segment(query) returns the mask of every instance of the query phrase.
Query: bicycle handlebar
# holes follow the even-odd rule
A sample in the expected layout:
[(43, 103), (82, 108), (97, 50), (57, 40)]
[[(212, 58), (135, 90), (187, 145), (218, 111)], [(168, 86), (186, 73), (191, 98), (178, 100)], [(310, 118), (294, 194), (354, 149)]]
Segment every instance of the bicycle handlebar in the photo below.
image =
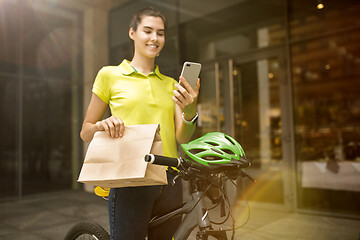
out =
[(185, 162), (180, 159), (182, 158), (174, 158), (157, 155), (151, 154), (147, 154), (144, 159), (147, 162), (154, 164), (173, 167), (180, 168), (184, 170), (191, 175), (195, 174), (195, 175), (199, 176), (199, 173), (203, 173), (200, 175), (214, 174), (225, 172), (227, 172), (227, 174), (231, 179), (231, 175), (235, 176), (239, 176), (250, 179), (251, 181), (256, 182), (256, 180), (249, 175), (240, 169), (244, 168), (249, 167), (250, 163), (245, 164), (240, 161), (235, 161), (231, 163), (218, 166), (217, 168), (210, 169), (202, 168), (200, 169), (192, 167), (189, 168), (189, 165), (183, 165)]
[(168, 157), (157, 155), (151, 154), (147, 154), (145, 157), (145, 161), (150, 163), (160, 165), (174, 167), (179, 167), (181, 163), (179, 159), (175, 158)]

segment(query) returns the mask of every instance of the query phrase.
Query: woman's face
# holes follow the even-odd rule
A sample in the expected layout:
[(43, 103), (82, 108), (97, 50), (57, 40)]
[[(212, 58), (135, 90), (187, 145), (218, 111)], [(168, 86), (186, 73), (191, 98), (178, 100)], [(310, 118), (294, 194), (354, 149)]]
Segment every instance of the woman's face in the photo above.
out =
[(135, 54), (140, 54), (143, 56), (150, 58), (155, 58), (159, 54), (163, 47), (165, 43), (165, 33), (164, 24), (163, 20), (159, 17), (147, 16), (143, 16), (141, 22), (138, 26), (136, 32), (131, 28), (129, 31), (129, 36), (134, 42), (135, 50)]

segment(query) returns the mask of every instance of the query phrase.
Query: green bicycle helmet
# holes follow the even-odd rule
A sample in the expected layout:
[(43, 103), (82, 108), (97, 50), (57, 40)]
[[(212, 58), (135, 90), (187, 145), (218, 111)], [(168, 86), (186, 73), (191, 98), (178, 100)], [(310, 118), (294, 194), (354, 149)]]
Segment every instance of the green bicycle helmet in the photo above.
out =
[(202, 165), (209, 166), (219, 165), (228, 163), (233, 160), (243, 161), (245, 154), (244, 150), (241, 146), (236, 140), (229, 136), (223, 133), (217, 132), (210, 132), (188, 143), (180, 145), (189, 158), (193, 160)]

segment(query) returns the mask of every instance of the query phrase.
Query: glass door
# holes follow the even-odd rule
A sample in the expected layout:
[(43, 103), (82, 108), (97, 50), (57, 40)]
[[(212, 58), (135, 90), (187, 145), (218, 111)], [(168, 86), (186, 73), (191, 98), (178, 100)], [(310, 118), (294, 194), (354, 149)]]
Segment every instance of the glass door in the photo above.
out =
[[(218, 61), (202, 63), (201, 76), (200, 74), (201, 81), (201, 85), (198, 104), (199, 120), (196, 133), (194, 137), (199, 137), (209, 132), (222, 132), (231, 136), (234, 136), (233, 132), (233, 120), (231, 116), (231, 109), (233, 109), (233, 94), (231, 94), (230, 78), (231, 80), (230, 72), (231, 74), (230, 65), (231, 61), (227, 60)], [(237, 190), (230, 180), (226, 184), (226, 191), (231, 203), (235, 203), (237, 200)]]
[(286, 171), (291, 159), (289, 152), (284, 150), (290, 143), (290, 139), (287, 135), (291, 126), (286, 116), (292, 114), (285, 109), (292, 104), (286, 104), (289, 98), (284, 93), (289, 92), (288, 86), (285, 82), (283, 71), (284, 60), (281, 54), (277, 53), (273, 53), (260, 56), (253, 55), (251, 60), (247, 57), (231, 60), (229, 66), (232, 71), (230, 78), (232, 88), (233, 110), (232, 114), (233, 120), (233, 133), (235, 137), (242, 145), (247, 155), (253, 162), (252, 167), (246, 171), (257, 180), (257, 182), (243, 181), (242, 187), (247, 199), (253, 202), (276, 204), (290, 207), (292, 199), (292, 191), (289, 183), (291, 183), (291, 177)]
[(199, 97), (199, 105), (198, 103), (199, 117), (200, 115), (197, 134), (202, 135), (208, 132), (216, 132), (214, 131), (225, 132), (224, 107), (224, 76), (223, 72), (224, 67), (221, 63), (217, 62), (210, 62), (208, 63), (202, 64), (201, 75), (200, 74), (201, 81), (201, 85)]
[[(220, 131), (236, 138), (243, 147), (247, 155), (253, 162), (253, 166), (246, 171), (258, 181), (254, 184), (248, 180), (240, 182), (240, 190), (245, 194), (247, 199), (254, 203), (277, 205), (283, 209), (294, 209), (294, 177), (289, 169), (294, 169), (292, 118), (291, 89), (284, 75), (285, 71), (285, 61), (281, 50), (273, 50), (259, 54), (244, 55), (240, 57), (204, 63), (201, 72), (201, 85), (199, 99), (199, 126), (194, 137), (198, 137), (208, 132)], [(237, 189), (229, 185), (228, 190), (231, 200), (236, 200)]]

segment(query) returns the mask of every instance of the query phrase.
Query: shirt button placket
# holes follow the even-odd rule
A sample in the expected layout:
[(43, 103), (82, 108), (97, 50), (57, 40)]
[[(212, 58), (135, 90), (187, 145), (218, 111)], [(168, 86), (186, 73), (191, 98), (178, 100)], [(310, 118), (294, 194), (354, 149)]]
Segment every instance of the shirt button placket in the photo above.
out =
[(146, 78), (146, 83), (148, 91), (148, 93), (152, 103), (155, 103), (154, 97), (153, 95), (151, 86), (149, 77)]

